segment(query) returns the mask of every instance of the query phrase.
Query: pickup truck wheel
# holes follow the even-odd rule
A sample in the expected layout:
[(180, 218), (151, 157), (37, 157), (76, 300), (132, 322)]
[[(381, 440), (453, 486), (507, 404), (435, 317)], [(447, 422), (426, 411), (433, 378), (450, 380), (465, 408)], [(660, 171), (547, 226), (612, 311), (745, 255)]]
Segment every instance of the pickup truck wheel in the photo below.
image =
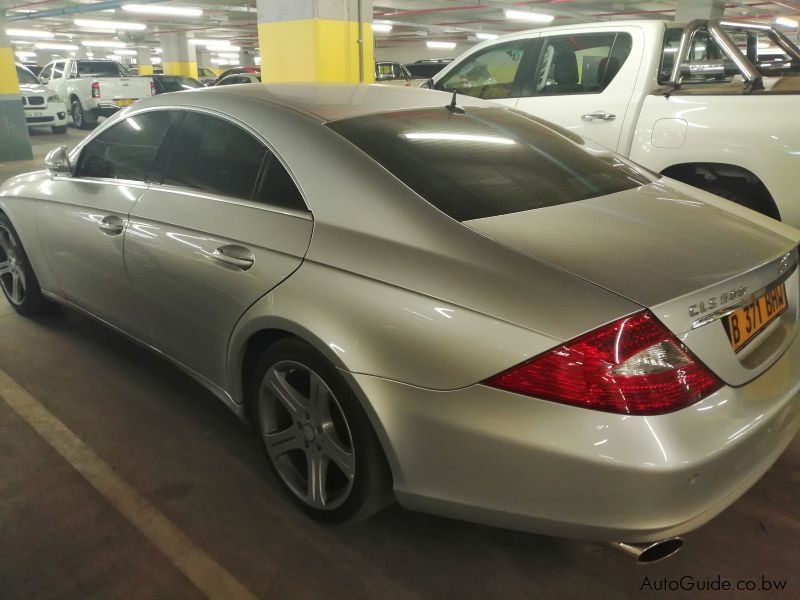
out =
[(68, 129), (67, 125), (61, 125), (57, 126), (52, 126), (51, 128), (53, 133), (56, 134), (63, 134), (67, 133), (67, 129)]
[(744, 190), (738, 190), (725, 186), (713, 186), (705, 187), (704, 190), (708, 192), (726, 199), (745, 207), (775, 219), (780, 220), (780, 216), (777, 211), (772, 202), (763, 202), (761, 198)]
[(79, 100), (74, 99), (71, 105), (71, 111), (73, 123), (75, 127), (82, 130), (89, 129), (96, 124), (96, 118), (92, 118), (92, 116), (83, 110)]

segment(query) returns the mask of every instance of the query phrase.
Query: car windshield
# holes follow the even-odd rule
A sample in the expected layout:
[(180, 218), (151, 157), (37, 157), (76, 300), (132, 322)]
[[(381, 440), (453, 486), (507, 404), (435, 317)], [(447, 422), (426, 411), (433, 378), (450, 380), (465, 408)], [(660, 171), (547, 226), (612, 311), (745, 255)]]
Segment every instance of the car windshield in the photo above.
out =
[(159, 79), (166, 92), (180, 91), (190, 89), (202, 88), (203, 86), (201, 83), (190, 77), (171, 76), (161, 76)]
[(78, 76), (115, 77), (126, 76), (127, 70), (121, 65), (114, 61), (77, 61)]
[(39, 80), (27, 69), (16, 65), (17, 76), (18, 76), (19, 83), (24, 85), (39, 84)]
[(468, 107), (465, 114), (454, 114), (444, 107), (391, 112), (351, 118), (328, 123), (329, 127), (353, 143), (434, 206), (456, 220), (464, 221), (548, 207), (615, 193), (651, 183), (655, 177), (611, 152), (596, 146), (582, 145), (569, 140), (556, 130), (522, 114), (504, 108)]

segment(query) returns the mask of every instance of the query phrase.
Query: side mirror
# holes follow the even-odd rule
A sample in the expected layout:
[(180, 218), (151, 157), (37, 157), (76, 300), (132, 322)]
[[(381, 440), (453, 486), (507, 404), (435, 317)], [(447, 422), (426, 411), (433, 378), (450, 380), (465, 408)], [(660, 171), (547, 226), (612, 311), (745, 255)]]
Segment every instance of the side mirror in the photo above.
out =
[(72, 168), (66, 146), (62, 145), (62, 146), (55, 148), (48, 153), (45, 158), (45, 165), (50, 172), (54, 174), (72, 174)]
[(434, 85), (434, 80), (431, 78), (427, 79), (427, 80), (420, 84), (420, 87), (426, 89), (433, 89)]
[(45, 85), (49, 83), (49, 78), (45, 77), (39, 77), (40, 82)]

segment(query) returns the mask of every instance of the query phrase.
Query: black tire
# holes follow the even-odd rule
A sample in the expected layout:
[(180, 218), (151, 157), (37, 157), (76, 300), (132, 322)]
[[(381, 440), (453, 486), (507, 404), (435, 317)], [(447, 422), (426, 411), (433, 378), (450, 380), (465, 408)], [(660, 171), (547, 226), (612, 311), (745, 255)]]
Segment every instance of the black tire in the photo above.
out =
[[(268, 465), (286, 493), (299, 508), (316, 520), (329, 523), (363, 520), (384, 508), (393, 501), (391, 474), (381, 446), (365, 412), (352, 390), (334, 366), (315, 350), (297, 338), (285, 338), (275, 343), (264, 351), (256, 366), (250, 387), (255, 424)], [(309, 413), (305, 413), (306, 428), (290, 414), (271, 386), (264, 384), (267, 374), (275, 375), (277, 369), (288, 369), (285, 381), (289, 382), (291, 377), (298, 378), (291, 384), (293, 391), (302, 395), (304, 368), (320, 378), (331, 394), (326, 394), (330, 416), (341, 410), (339, 417), (331, 418), (330, 428), (336, 438), (344, 439), (347, 435), (339, 435), (335, 431), (346, 431), (350, 438), (349, 450), (354, 460), (351, 479), (347, 477), (334, 460), (326, 462), (322, 497), (337, 500), (328, 506), (313, 505), (307, 497), (302, 497), (298, 489), (303, 490), (302, 471), (305, 463), (307, 485), (315, 445), (319, 455), (320, 445), (314, 441), (322, 441), (323, 453), (329, 434), (324, 426), (317, 429), (313, 416), (309, 422)], [(271, 433), (274, 438), (293, 432), (300, 444), (277, 457), (274, 442), (272, 451), (268, 450), (267, 435)], [(281, 410), (285, 411), (283, 427), (273, 427), (279, 420)], [(325, 487), (331, 481), (342, 486), (338, 492), (334, 484), (329, 492)], [(299, 365), (295, 371), (290, 370), (293, 364)], [(345, 448), (349, 445), (344, 442), (339, 445)], [(309, 441), (309, 436), (319, 436)]]
[(90, 112), (84, 111), (78, 99), (74, 98), (71, 104), (71, 111), (73, 124), (77, 129), (84, 130), (91, 129), (96, 123), (96, 119)]
[(51, 129), (54, 134), (63, 134), (67, 133), (68, 127), (67, 125), (61, 125), (57, 126), (51, 126)]
[[(6, 215), (0, 212), (0, 270), (6, 270), (0, 276), (0, 288), (11, 306), (20, 314), (31, 315), (48, 311), (53, 306), (42, 294), (39, 283), (17, 234)], [(20, 290), (21, 285), (21, 294), (16, 290)], [(13, 286), (16, 281), (17, 287)]]
[(760, 213), (773, 219), (780, 220), (780, 216), (772, 200), (765, 201), (757, 195), (750, 192), (750, 188), (738, 189), (724, 185), (714, 185), (702, 188), (708, 192)]

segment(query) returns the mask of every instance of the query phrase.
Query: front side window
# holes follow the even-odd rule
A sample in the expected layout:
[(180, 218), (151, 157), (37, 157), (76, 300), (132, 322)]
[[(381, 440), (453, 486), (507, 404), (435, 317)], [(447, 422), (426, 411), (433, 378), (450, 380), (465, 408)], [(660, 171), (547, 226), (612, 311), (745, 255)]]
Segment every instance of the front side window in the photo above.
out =
[(466, 58), (462, 63), (458, 65), (439, 82), (436, 87), (446, 91), (456, 90), (460, 93), (475, 97), (487, 99), (500, 99), (514, 97), (514, 83), (529, 40), (517, 40), (489, 47)]
[(171, 157), (165, 169), (163, 183), (246, 200), (251, 200), (266, 148), (250, 134), (239, 127), (221, 118), (194, 112), (187, 112), (178, 132)]
[(525, 95), (541, 95), (599, 93), (603, 91), (614, 79), (630, 54), (632, 43), (629, 33), (595, 33), (554, 36), (545, 39), (536, 74), (535, 91), (528, 81), (525, 86)]
[(27, 69), (18, 65), (17, 64), (16, 69), (18, 79), (20, 84), (25, 85), (35, 85), (40, 83), (33, 73)]
[(40, 73), (39, 77), (43, 80), (49, 80), (52, 76), (53, 66), (52, 64), (48, 64), (48, 65), (44, 67)]
[(59, 79), (63, 77), (64, 71), (65, 61), (59, 61), (53, 64), (53, 73), (52, 77), (55, 79)]
[(386, 113), (357, 117), (332, 122), (327, 125), (354, 144), (428, 202), (455, 220), (464, 221), (548, 207), (611, 194), (651, 183), (654, 178), (613, 153), (590, 149), (570, 141), (553, 129), (517, 112), (502, 108), (468, 107), (465, 114), (455, 116), (443, 107), (429, 109)]
[(140, 181), (144, 181), (152, 166), (160, 145), (175, 115), (175, 111), (152, 111), (129, 117), (114, 125), (94, 139), (82, 150), (76, 171), (77, 177), (107, 178)]

